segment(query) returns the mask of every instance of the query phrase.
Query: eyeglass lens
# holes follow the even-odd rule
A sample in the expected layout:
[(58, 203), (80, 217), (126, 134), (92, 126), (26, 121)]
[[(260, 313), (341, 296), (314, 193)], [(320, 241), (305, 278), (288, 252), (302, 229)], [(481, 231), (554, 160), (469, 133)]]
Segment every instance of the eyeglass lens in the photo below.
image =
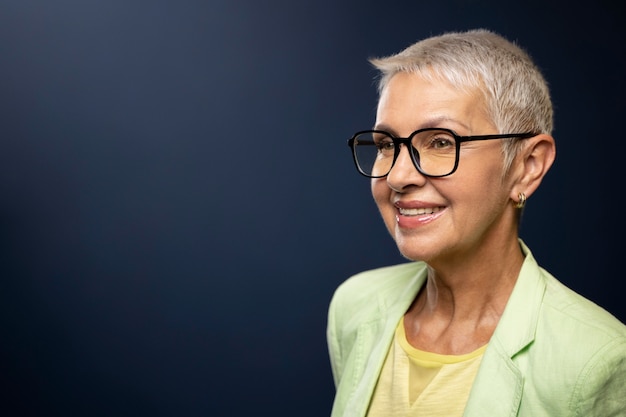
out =
[[(455, 137), (449, 132), (444, 130), (425, 130), (414, 134), (411, 138), (411, 151), (414, 162), (424, 175), (439, 176), (446, 175), (453, 171), (456, 163), (457, 153), (457, 145)], [(354, 149), (357, 165), (364, 174), (374, 177), (382, 177), (389, 173), (401, 149), (398, 148), (400, 142), (389, 135), (381, 132), (365, 132), (355, 136)]]

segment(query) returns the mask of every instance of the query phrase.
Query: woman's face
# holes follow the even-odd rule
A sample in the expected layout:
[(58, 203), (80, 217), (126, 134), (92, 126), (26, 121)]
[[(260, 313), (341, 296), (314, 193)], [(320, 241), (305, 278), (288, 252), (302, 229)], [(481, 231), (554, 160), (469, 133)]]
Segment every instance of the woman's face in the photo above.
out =
[[(394, 166), (386, 178), (371, 179), (372, 193), (386, 225), (403, 255), (411, 260), (424, 260), (433, 266), (438, 262), (449, 262), (474, 252), (483, 245), (498, 245), (499, 239), (509, 239), (516, 230), (516, 221), (510, 198), (512, 185), (503, 175), (503, 163), (502, 144), (500, 140), (462, 142), (458, 169), (450, 176), (438, 178), (428, 178), (419, 173), (413, 164), (407, 149), (403, 144)], [(387, 131), (395, 136), (406, 137), (416, 130), (431, 127), (449, 128), (460, 135), (477, 135), (498, 133), (483, 112), (482, 102), (477, 94), (473, 95), (455, 89), (443, 81), (428, 81), (418, 75), (401, 72), (394, 76), (382, 92), (378, 106), (375, 129)]]

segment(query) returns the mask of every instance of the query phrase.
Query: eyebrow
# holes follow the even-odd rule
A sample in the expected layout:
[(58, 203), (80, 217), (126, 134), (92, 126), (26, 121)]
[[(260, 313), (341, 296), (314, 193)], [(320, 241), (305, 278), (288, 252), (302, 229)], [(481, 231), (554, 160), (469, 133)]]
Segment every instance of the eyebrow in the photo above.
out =
[[(427, 128), (442, 128), (445, 127), (440, 125), (445, 122), (452, 123), (469, 131), (469, 127), (465, 124), (457, 120), (444, 115), (440, 116), (434, 117), (425, 121), (419, 125), (412, 132), (419, 130)], [(390, 133), (394, 135), (398, 135), (391, 126), (383, 124), (373, 126), (373, 130), (382, 130)]]

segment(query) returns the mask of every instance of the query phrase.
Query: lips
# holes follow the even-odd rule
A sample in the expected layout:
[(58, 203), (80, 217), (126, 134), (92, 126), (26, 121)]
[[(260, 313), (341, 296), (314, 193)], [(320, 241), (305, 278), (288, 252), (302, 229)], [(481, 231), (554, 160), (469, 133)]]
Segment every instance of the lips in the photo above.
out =
[(411, 200), (413, 201), (398, 201), (394, 202), (394, 205), (397, 210), (396, 217), (396, 223), (402, 230), (406, 230), (420, 228), (434, 221), (444, 214), (447, 206), (440, 206), (435, 203), (429, 202)]

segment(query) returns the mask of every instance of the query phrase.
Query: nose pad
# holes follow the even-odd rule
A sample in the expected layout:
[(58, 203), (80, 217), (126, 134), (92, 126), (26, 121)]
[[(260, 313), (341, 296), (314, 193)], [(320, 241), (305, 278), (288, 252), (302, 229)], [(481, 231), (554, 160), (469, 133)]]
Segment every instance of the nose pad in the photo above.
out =
[[(415, 147), (411, 146), (412, 150), (412, 152), (409, 152), (409, 159), (410, 157), (412, 163), (416, 170), (421, 173), (421, 171), (419, 171), (418, 165), (420, 165), (420, 157), (419, 153)], [(407, 150), (407, 152), (409, 151), (408, 146), (406, 146)], [(415, 158), (415, 161), (412, 159)]]

